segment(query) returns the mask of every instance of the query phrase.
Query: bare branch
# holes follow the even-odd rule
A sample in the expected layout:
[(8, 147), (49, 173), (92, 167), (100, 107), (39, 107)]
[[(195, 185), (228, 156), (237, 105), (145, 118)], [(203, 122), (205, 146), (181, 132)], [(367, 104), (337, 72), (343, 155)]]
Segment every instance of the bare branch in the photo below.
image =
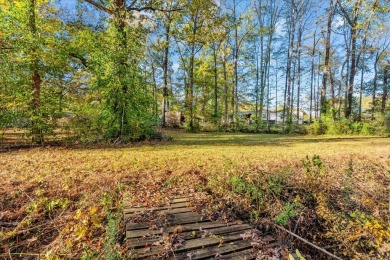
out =
[(139, 7), (131, 7), (131, 6), (126, 9), (129, 11), (139, 11), (137, 12), (146, 11), (152, 11), (169, 12), (181, 11), (183, 10), (182, 8), (168, 9), (163, 9), (156, 7), (151, 6)]
[(351, 26), (353, 27), (354, 26), (354, 22), (352, 20), (349, 16), (348, 12), (345, 9), (341, 4), (339, 0), (337, 0), (337, 3), (340, 8), (341, 12), (342, 10), (343, 15), (346, 19), (350, 25)]
[(69, 53), (70, 56), (79, 60), (84, 67), (88, 67), (87, 60), (83, 57), (79, 55), (78, 55), (75, 53)]
[(113, 14), (113, 11), (107, 8), (103, 5), (98, 3), (93, 0), (83, 0), (88, 3), (89, 3), (94, 6), (98, 9), (103, 11), (109, 14)]

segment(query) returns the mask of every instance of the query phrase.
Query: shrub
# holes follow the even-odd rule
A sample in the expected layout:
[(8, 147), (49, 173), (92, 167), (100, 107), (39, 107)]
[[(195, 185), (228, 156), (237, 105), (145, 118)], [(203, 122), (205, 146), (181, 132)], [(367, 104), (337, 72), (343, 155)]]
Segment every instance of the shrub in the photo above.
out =
[(386, 123), (385, 118), (381, 115), (376, 115), (374, 118), (359, 122), (344, 118), (334, 119), (328, 116), (324, 116), (319, 120), (315, 120), (313, 124), (306, 127), (308, 133), (318, 135), (322, 134), (337, 135), (365, 135), (384, 134), (386, 131)]

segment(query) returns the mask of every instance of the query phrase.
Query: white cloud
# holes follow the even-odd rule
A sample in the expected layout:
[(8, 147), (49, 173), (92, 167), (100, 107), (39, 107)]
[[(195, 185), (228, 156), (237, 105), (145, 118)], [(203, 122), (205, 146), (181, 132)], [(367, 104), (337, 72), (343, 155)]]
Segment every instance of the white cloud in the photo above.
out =
[(176, 71), (178, 70), (180, 65), (178, 63), (174, 63), (172, 66), (172, 68), (175, 72)]
[(336, 27), (336, 28), (340, 27), (344, 25), (344, 19), (341, 18), (343, 17), (338, 16), (333, 20), (333, 24), (332, 27)]
[(285, 35), (286, 33), (286, 31), (284, 31), (284, 27), (286, 22), (286, 19), (282, 18), (277, 22), (275, 29), (275, 31), (276, 35), (281, 36), (281, 37)]

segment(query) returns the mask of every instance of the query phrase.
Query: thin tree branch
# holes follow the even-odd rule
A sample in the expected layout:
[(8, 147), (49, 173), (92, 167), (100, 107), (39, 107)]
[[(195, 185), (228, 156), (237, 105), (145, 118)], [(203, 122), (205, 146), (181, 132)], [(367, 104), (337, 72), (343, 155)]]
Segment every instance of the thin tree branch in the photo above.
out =
[(86, 59), (85, 58), (81, 56), (76, 54), (77, 53), (69, 53), (70, 56), (77, 59), (81, 62), (83, 66), (88, 67), (88, 63)]
[(98, 3), (93, 0), (83, 0), (86, 2), (91, 4), (96, 7), (96, 8), (105, 12), (109, 14), (113, 14), (114, 13), (113, 10), (107, 8), (103, 5)]
[(151, 6), (139, 7), (132, 7), (130, 6), (126, 8), (128, 9), (126, 10), (131, 11), (136, 11), (140, 12), (145, 11), (153, 11), (168, 12), (181, 11), (184, 9), (180, 8), (168, 9), (164, 9), (156, 7)]
[(349, 16), (349, 15), (345, 9), (341, 4), (339, 0), (337, 0), (337, 3), (344, 16), (347, 20), (350, 25), (350, 26), (354, 26), (354, 23)]
[(335, 255), (320, 247), (299, 236), (292, 232), (278, 225), (273, 225), (276, 227), (281, 230), (286, 232), (291, 235), (297, 238), (303, 242), (315, 248), (321, 252), (324, 253), (329, 256), (333, 258), (338, 260), (342, 260), (341, 258)]

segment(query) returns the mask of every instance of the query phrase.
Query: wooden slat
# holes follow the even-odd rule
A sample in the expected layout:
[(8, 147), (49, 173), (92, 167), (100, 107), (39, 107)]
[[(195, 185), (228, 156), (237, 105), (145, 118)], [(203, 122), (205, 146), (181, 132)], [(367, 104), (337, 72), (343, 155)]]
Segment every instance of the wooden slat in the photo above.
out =
[[(188, 212), (192, 212), (196, 209), (193, 207), (183, 207), (183, 208), (165, 209), (156, 211), (156, 212), (161, 213), (168, 213), (172, 214)], [(135, 216), (136, 213), (132, 212), (124, 215), (124, 219), (127, 220), (132, 217)]]
[(225, 254), (233, 253), (247, 249), (251, 249), (252, 248), (251, 244), (244, 240), (241, 240), (230, 243), (227, 243), (220, 247), (209, 247), (192, 251), (188, 252), (184, 252), (176, 254), (173, 256), (169, 258), (172, 259), (188, 259), (190, 254), (191, 255), (191, 259), (195, 260), (204, 259), (214, 258), (214, 257)]
[(189, 202), (189, 198), (187, 197), (184, 197), (180, 198), (174, 198), (174, 199), (170, 201), (170, 204), (180, 203), (185, 202)]
[[(183, 229), (183, 232), (188, 231), (192, 231), (202, 229), (207, 229), (220, 227), (227, 226), (227, 224), (218, 222), (202, 222), (200, 223), (184, 224), (182, 225)], [(154, 235), (162, 235), (161, 230), (156, 230), (142, 229), (144, 230), (130, 231), (126, 231), (126, 237), (127, 239), (143, 237), (147, 235), (148, 234), (153, 236)], [(172, 226), (174, 227), (170, 227), (164, 232), (167, 232), (172, 233), (176, 226)]]
[[(227, 234), (231, 232), (243, 231), (248, 230), (252, 228), (248, 225), (233, 225), (235, 226), (222, 227), (211, 229), (202, 229), (202, 231), (198, 230), (199, 231), (193, 231), (183, 232), (179, 234), (180, 238), (183, 239), (188, 240), (193, 239), (200, 238), (205, 234), (204, 230), (210, 232), (206, 234), (206, 238), (207, 236), (216, 235), (222, 235)], [(145, 238), (133, 239), (127, 240), (129, 241), (125, 244), (130, 248), (137, 248), (146, 247), (144, 246), (148, 244), (150, 245), (159, 240), (159, 237), (153, 237), (155, 238), (147, 237)]]
[(184, 207), (188, 207), (189, 206), (189, 202), (188, 201), (186, 202), (182, 202), (171, 204), (172, 205), (167, 205), (159, 207), (147, 208), (149, 207), (132, 208), (124, 209), (124, 212), (125, 214), (132, 213), (140, 211), (157, 211), (167, 209), (180, 208)]
[(270, 248), (274, 248), (279, 247), (281, 246), (279, 242), (275, 241), (277, 242), (275, 242), (268, 244), (269, 249)]
[(223, 255), (217, 259), (223, 259), (228, 260), (226, 259), (237, 260), (249, 260), (256, 259), (256, 255), (253, 249), (247, 249), (242, 251), (231, 253), (232, 254)]
[[(239, 240), (243, 240), (241, 236), (242, 232), (235, 232), (219, 237), (218, 236), (214, 237), (208, 237), (196, 239), (189, 240), (184, 243), (184, 246), (175, 249), (175, 252), (182, 252), (189, 251), (205, 247), (216, 246), (218, 246), (225, 243), (228, 243)], [(137, 257), (142, 258), (149, 257), (164, 252), (164, 248), (161, 246), (157, 246), (155, 247), (151, 247), (151, 251), (149, 252), (144, 253), (144, 249), (137, 250), (137, 249), (134, 250), (137, 255), (138, 253)], [(255, 230), (252, 231), (255, 232)]]
[[(176, 218), (168, 219), (169, 224), (172, 225), (177, 225), (194, 223), (203, 222), (207, 222), (211, 221), (202, 216), (196, 213), (195, 213), (190, 212), (193, 214), (187, 213), (181, 213), (175, 214)], [(151, 224), (149, 223), (130, 223), (126, 224), (126, 229), (127, 231), (132, 230), (136, 230), (145, 229), (149, 228)], [(179, 214), (188, 214), (185, 216), (178, 216), (176, 215), (181, 215)], [(161, 228), (157, 222), (157, 228)]]
[(272, 237), (268, 235), (264, 236), (262, 236), (261, 239), (264, 243), (265, 242), (269, 243), (274, 241), (276, 240)]
[[(216, 257), (223, 259), (256, 259), (256, 253), (251, 244), (252, 239), (243, 240), (242, 235), (248, 232), (254, 232), (259, 235), (259, 231), (246, 224), (238, 224), (217, 222), (213, 222), (199, 214), (194, 212), (195, 208), (190, 206), (190, 197), (186, 196), (172, 198), (168, 204), (153, 208), (137, 207), (139, 208), (129, 208), (124, 210), (124, 217), (126, 222), (139, 220), (149, 215), (136, 216), (137, 212), (154, 213), (150, 215), (151, 219), (146, 223), (126, 223), (126, 245), (129, 249), (130, 256), (137, 259), (148, 258), (157, 259), (163, 256), (167, 257), (168, 252), (170, 255), (170, 259), (208, 259)], [(173, 252), (159, 243), (165, 239), (167, 244), (173, 238), (183, 241), (181, 245), (174, 245)], [(260, 240), (270, 243), (270, 247), (279, 246), (275, 239), (270, 236), (262, 236)], [(173, 232), (177, 232), (179, 228), (178, 236), (171, 236)]]

